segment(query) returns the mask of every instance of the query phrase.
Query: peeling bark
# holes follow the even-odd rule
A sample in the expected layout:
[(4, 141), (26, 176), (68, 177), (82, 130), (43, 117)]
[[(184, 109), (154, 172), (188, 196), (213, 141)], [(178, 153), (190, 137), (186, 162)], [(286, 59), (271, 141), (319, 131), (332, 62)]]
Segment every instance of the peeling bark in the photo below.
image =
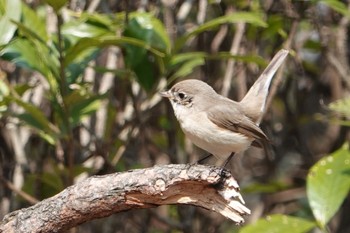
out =
[(69, 187), (53, 197), (44, 200), (28, 208), (15, 211), (5, 216), (0, 223), (0, 232), (14, 232), (18, 233), (25, 232), (60, 232), (96, 218), (102, 218), (118, 212), (139, 208), (150, 208), (170, 204), (187, 204), (202, 207), (219, 213), (238, 224), (244, 223), (243, 215), (250, 214), (250, 209), (244, 206), (244, 202), (239, 192), (239, 187), (235, 179), (226, 170), (224, 179), (220, 177), (221, 169), (216, 167), (200, 165), (172, 164), (163, 166), (155, 166), (150, 168), (133, 170), (125, 172), (92, 177)]

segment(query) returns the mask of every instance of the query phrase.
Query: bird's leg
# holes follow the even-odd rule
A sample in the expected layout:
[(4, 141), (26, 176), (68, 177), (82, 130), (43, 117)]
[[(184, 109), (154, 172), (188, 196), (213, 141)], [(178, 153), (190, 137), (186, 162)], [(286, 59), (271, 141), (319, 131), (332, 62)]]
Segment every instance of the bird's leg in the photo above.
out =
[(224, 170), (227, 165), (228, 164), (235, 154), (233, 151), (230, 155), (225, 161), (222, 167), (221, 168), (220, 176), (223, 178), (224, 176)]
[(196, 163), (199, 164), (212, 156), (214, 155), (211, 154), (209, 154), (204, 157), (198, 160)]

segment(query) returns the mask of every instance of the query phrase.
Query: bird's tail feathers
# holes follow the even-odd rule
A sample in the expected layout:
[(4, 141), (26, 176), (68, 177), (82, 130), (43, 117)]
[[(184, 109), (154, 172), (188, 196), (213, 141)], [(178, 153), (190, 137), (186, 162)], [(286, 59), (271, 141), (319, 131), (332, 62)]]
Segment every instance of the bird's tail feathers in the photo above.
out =
[(253, 85), (249, 90), (245, 96), (240, 102), (244, 108), (247, 112), (246, 113), (252, 120), (258, 124), (260, 123), (263, 114), (265, 109), (265, 105), (268, 94), (271, 81), (274, 75), (285, 59), (289, 52), (288, 50), (282, 49), (275, 55), (269, 64)]

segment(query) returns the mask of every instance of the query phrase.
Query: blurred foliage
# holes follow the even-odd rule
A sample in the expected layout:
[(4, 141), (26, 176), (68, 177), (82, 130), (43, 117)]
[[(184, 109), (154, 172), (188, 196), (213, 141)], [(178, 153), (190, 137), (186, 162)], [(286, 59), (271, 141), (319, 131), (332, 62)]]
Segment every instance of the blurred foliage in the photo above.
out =
[[(0, 177), (14, 183), (15, 187), (38, 199), (49, 197), (75, 182), (95, 174), (103, 174), (162, 163), (183, 163), (197, 160), (203, 152), (189, 147), (166, 101), (161, 101), (158, 91), (183, 78), (201, 78), (219, 91), (223, 84), (223, 78), (226, 74), (228, 61), (234, 61), (234, 71), (229, 97), (235, 99), (251, 85), (272, 56), (282, 47), (289, 49), (291, 53), (282, 74), (283, 78), (279, 89), (273, 93), (274, 97), (262, 126), (273, 142), (275, 157), (267, 158), (258, 151), (249, 151), (231, 166), (233, 172), (242, 185), (248, 205), (253, 211), (252, 223), (240, 228), (227, 221), (223, 225), (221, 217), (189, 207), (172, 207), (146, 212), (130, 212), (111, 217), (112, 221), (86, 223), (77, 229), (80, 232), (131, 232), (292, 232), (307, 232), (317, 228), (324, 232), (349, 232), (350, 225), (347, 219), (350, 212), (349, 190), (350, 154), (348, 146), (350, 121), (349, 80), (349, 42), (348, 33), (350, 13), (348, 3), (336, 0), (292, 1), (173, 1), (99, 1), (95, 7), (93, 1), (77, 0), (54, 0), (36, 1), (0, 0)], [(0, 219), (6, 213), (28, 205), (27, 200), (15, 191), (0, 182)], [(238, 30), (238, 24), (244, 25), (243, 33)]]

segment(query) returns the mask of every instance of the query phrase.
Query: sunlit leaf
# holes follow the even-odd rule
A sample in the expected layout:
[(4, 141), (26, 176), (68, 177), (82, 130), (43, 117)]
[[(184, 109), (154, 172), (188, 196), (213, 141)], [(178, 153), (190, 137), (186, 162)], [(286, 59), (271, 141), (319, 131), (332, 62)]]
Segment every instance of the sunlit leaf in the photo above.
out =
[(169, 65), (174, 66), (175, 66), (184, 62), (185, 62), (189, 61), (193, 59), (204, 58), (210, 56), (207, 53), (203, 52), (189, 52), (185, 53), (181, 53), (173, 55), (170, 61), (169, 60)]
[(17, 66), (37, 71), (43, 75), (48, 81), (50, 85), (52, 92), (58, 89), (57, 79), (58, 75), (58, 62), (57, 57), (53, 56), (50, 52), (49, 48), (44, 44), (39, 42), (35, 43), (23, 38), (17, 38), (7, 45), (4, 49), (0, 51), (1, 58), (12, 62), (16, 64)]
[(202, 58), (195, 58), (183, 63), (175, 72), (171, 77), (169, 81), (170, 82), (171, 82), (176, 79), (182, 77), (184, 77), (192, 73), (195, 68), (205, 63), (205, 60)]
[(258, 56), (254, 56), (248, 55), (244, 56), (240, 55), (233, 55), (228, 52), (222, 52), (215, 54), (210, 54), (203, 52), (191, 52), (187, 53), (182, 53), (174, 55), (169, 62), (169, 66), (168, 69), (173, 73), (169, 80), (169, 83), (178, 78), (184, 77), (192, 73), (195, 68), (205, 63), (205, 60), (223, 60), (232, 59), (243, 62), (247, 62), (247, 63), (251, 62), (262, 66), (266, 65), (266, 61), (262, 58)]
[(350, 117), (350, 98), (344, 98), (331, 103), (330, 105), (329, 103), (329, 107), (331, 110), (340, 114), (347, 117)]
[(99, 25), (92, 24), (85, 21), (88, 21), (88, 18), (85, 17), (85, 18), (77, 20), (73, 20), (69, 21), (62, 26), (62, 34), (66, 36), (71, 36), (79, 38), (88, 38), (95, 37), (108, 34), (113, 34), (113, 33), (109, 28), (104, 25), (103, 26)]
[(348, 9), (347, 5), (341, 1), (337, 0), (320, 0), (319, 2), (326, 5), (331, 8), (335, 11), (345, 16), (350, 18), (350, 11)]
[(264, 219), (259, 219), (256, 223), (245, 226), (240, 229), (238, 233), (282, 233), (280, 232), (287, 233), (305, 233), (309, 231), (317, 225), (314, 222), (306, 220), (302, 218), (295, 217), (276, 214), (278, 215), (273, 215), (269, 216)]
[(17, 65), (21, 67), (30, 69), (35, 70), (45, 75), (46, 75), (48, 71), (47, 68), (45, 68), (43, 63), (40, 58), (39, 58), (35, 47), (33, 47), (31, 43), (27, 40), (20, 38), (18, 38), (10, 43), (10, 44), (3, 49), (0, 54), (2, 58), (13, 62)]
[(307, 177), (307, 196), (315, 218), (321, 228), (326, 228), (326, 225), (338, 210), (340, 206), (349, 192), (350, 188), (350, 152), (347, 144), (330, 155), (323, 158), (312, 167)]
[(218, 28), (220, 25), (228, 23), (234, 23), (243, 22), (251, 24), (262, 27), (266, 27), (267, 26), (266, 22), (262, 19), (262, 17), (259, 13), (249, 12), (236, 12), (231, 14), (219, 17), (218, 17), (203, 24), (199, 26), (182, 37), (181, 37), (176, 41), (175, 46), (175, 51), (177, 51), (183, 47), (187, 40), (205, 31), (212, 30)]
[(135, 12), (130, 14), (128, 23), (125, 30), (124, 35), (137, 39), (141, 40), (150, 46), (158, 49), (164, 52), (170, 52), (170, 40), (163, 24), (156, 18), (152, 14), (146, 13)]
[(46, 26), (45, 19), (39, 17), (38, 13), (32, 9), (27, 6), (26, 4), (22, 4), (22, 20), (23, 26), (27, 28), (26, 29), (31, 31), (32, 34), (36, 34), (37, 38), (40, 38), (42, 41), (47, 42), (49, 38), (46, 30)]
[(5, 80), (4, 82), (5, 78), (0, 76), (0, 101), (2, 101), (4, 97), (9, 95), (10, 93), (10, 89), (8, 84)]
[(17, 28), (17, 26), (11, 22), (12, 20), (17, 21), (21, 20), (20, 19), (21, 13), (21, 1), (19, 0), (0, 0), (2, 5), (5, 5), (5, 10), (4, 14), (0, 16), (0, 45), (3, 45), (8, 43), (12, 38)]

